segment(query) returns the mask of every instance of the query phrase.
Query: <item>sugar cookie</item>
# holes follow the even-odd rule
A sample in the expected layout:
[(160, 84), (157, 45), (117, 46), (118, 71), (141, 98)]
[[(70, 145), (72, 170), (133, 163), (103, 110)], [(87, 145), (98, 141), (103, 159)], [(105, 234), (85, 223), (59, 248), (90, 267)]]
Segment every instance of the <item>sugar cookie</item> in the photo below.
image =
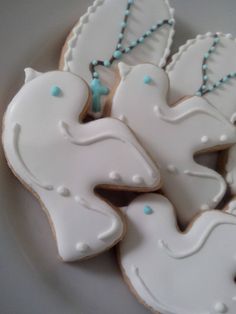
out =
[(235, 286), (236, 262), (236, 249), (234, 239), (236, 235), (236, 217), (218, 210), (206, 211), (196, 218), (191, 227), (182, 234), (178, 229), (173, 206), (164, 196), (156, 194), (146, 194), (137, 198), (127, 207), (126, 214), (128, 223), (127, 234), (119, 245), (119, 260), (124, 277), (129, 286), (140, 301), (156, 313), (171, 314), (217, 314), (221, 313), (234, 314), (236, 310), (236, 291)]
[(89, 103), (89, 90), (86, 83), (78, 77), (68, 72), (55, 71), (42, 74), (27, 68), (26, 73), (26, 83), (14, 98), (8, 107), (4, 118), (3, 137), (3, 143), (6, 157), (11, 168), (18, 178), (39, 198), (42, 205), (47, 211), (57, 240), (59, 254), (64, 261), (72, 261), (90, 257), (99, 253), (110, 247), (120, 240), (124, 233), (123, 219), (120, 213), (94, 193), (94, 189), (98, 184), (110, 187), (133, 189), (154, 188), (160, 184), (160, 175), (153, 163), (139, 144), (132, 133), (122, 122), (110, 118), (106, 118), (84, 124), (80, 122), (82, 118)]
[[(163, 189), (166, 195), (175, 206), (181, 224), (188, 224), (198, 211), (216, 207), (224, 195), (226, 187), (224, 179), (216, 172), (195, 162), (193, 157), (197, 152), (206, 151), (220, 150), (236, 142), (236, 127), (229, 121), (203, 97), (194, 96), (184, 100), (173, 108), (169, 107), (166, 100), (168, 89), (168, 77), (162, 69), (150, 64), (143, 64), (132, 67), (120, 62), (119, 67), (121, 80), (114, 94), (111, 110), (111, 116), (122, 119), (135, 133), (140, 141), (160, 167), (163, 183)], [(150, 78), (147, 83), (146, 77)]]
[[(167, 71), (170, 79), (170, 88), (169, 101), (173, 104), (184, 96), (196, 93), (203, 96), (208, 102), (214, 106), (233, 123), (235, 124), (236, 116), (236, 40), (230, 34), (214, 33), (216, 34), (209, 33), (197, 36), (195, 39), (190, 40), (180, 48), (178, 53), (173, 56), (172, 61), (167, 67)], [(232, 147), (228, 153), (228, 160), (225, 165), (226, 179), (232, 194), (236, 194), (236, 169), (235, 165), (236, 155), (236, 147)], [(181, 74), (181, 80), (178, 79)]]

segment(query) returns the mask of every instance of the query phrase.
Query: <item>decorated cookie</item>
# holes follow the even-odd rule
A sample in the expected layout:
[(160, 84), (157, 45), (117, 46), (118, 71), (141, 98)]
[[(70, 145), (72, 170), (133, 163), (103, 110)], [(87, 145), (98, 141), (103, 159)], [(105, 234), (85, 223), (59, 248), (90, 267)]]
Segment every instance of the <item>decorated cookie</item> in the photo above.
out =
[(184, 100), (172, 108), (167, 104), (168, 78), (165, 72), (156, 66), (149, 64), (144, 64), (131, 67), (120, 62), (119, 67), (121, 80), (115, 92), (112, 104), (111, 115), (124, 121), (135, 133), (145, 148), (160, 167), (163, 183), (163, 189), (166, 195), (175, 206), (181, 224), (188, 224), (196, 213), (201, 209), (215, 208), (225, 194), (225, 181), (218, 173), (195, 162), (194, 156), (197, 152), (206, 151), (220, 150), (236, 142), (236, 129), (231, 121), (227, 120), (221, 112), (201, 96), (194, 96)]
[(68, 72), (55, 71), (42, 74), (27, 68), (26, 73), (26, 83), (14, 98), (8, 107), (4, 118), (3, 137), (3, 143), (5, 152), (9, 165), (18, 178), (36, 195), (47, 212), (57, 241), (59, 254), (64, 261), (73, 261), (93, 256), (110, 247), (120, 240), (124, 233), (123, 219), (119, 212), (114, 210), (111, 206), (94, 193), (94, 188), (99, 185), (134, 190), (153, 189), (160, 184), (159, 172), (129, 129), (122, 122), (110, 118), (106, 118), (85, 124), (80, 123), (82, 118), (89, 103), (90, 98), (88, 86), (82, 79)]
[[(234, 124), (236, 120), (236, 41), (230, 34), (212, 33), (197, 36), (195, 39), (189, 41), (179, 49), (179, 52), (173, 56), (172, 61), (167, 67), (167, 71), (170, 79), (170, 89), (169, 100), (171, 104), (175, 104), (180, 99), (188, 95), (196, 94), (207, 100), (210, 104), (214, 106)], [(228, 159), (225, 166), (226, 175), (226, 179), (230, 187), (232, 193), (236, 194), (236, 168), (235, 164), (236, 156), (236, 147), (232, 147), (228, 153)], [(181, 75), (181, 81), (179, 78)]]
[(234, 239), (236, 235), (236, 217), (225, 212), (214, 210), (204, 212), (196, 218), (191, 227), (183, 233), (178, 229), (173, 206), (164, 196), (156, 194), (146, 194), (137, 198), (127, 207), (126, 214), (128, 223), (127, 234), (119, 245), (119, 260), (124, 277), (130, 288), (140, 301), (156, 313), (171, 314), (216, 314), (223, 313), (236, 314), (236, 288), (235, 284), (236, 262), (236, 248)]
[(89, 84), (92, 91), (92, 104), (90, 113), (96, 117), (101, 115), (106, 99), (116, 80), (115, 76), (117, 61), (121, 60), (133, 65), (145, 62), (149, 62), (161, 66), (165, 65), (166, 60), (169, 54), (174, 32), (174, 22), (173, 15), (174, 11), (169, 5), (168, 0), (95, 0), (93, 5), (89, 8), (87, 12), (74, 27), (69, 36), (63, 49), (59, 68), (65, 71), (70, 71), (82, 77)]

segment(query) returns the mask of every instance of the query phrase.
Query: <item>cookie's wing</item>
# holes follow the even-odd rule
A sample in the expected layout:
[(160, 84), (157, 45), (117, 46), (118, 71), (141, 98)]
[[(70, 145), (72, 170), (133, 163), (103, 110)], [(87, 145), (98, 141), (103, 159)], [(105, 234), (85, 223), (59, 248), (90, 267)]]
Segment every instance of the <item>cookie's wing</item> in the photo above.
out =
[[(206, 33), (208, 34), (198, 36), (194, 39), (187, 41), (172, 58), (172, 60), (166, 69), (170, 80), (170, 89), (169, 100), (170, 104), (174, 104), (179, 100), (185, 96), (194, 95), (204, 83), (207, 90), (208, 86), (211, 90), (204, 94), (203, 97), (229, 119), (234, 120), (236, 109), (236, 80), (235, 76), (236, 70), (236, 42), (231, 35)], [(206, 80), (204, 81), (204, 75)]]
[(73, 29), (67, 40), (61, 56), (60, 68), (66, 71), (70, 71), (79, 75), (90, 84), (93, 78), (99, 79), (99, 83), (96, 81), (91, 84), (95, 97), (91, 112), (96, 116), (100, 116), (104, 103), (104, 97), (108, 92), (107, 88), (111, 89), (115, 83), (116, 60), (118, 59), (133, 65), (140, 63), (149, 62), (163, 67), (169, 54), (174, 32), (173, 27), (173, 10), (169, 5), (167, 0), (121, 0), (117, 1), (109, 0), (96, 0), (79, 22)]

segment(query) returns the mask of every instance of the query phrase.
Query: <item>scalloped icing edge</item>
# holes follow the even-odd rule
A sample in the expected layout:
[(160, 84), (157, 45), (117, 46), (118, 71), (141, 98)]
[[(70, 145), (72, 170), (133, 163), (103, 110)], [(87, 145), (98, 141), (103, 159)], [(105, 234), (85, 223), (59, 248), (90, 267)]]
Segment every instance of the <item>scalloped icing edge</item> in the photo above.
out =
[(198, 40), (201, 40), (207, 38), (212, 37), (216, 34), (220, 36), (220, 37), (224, 37), (228, 39), (230, 39), (236, 42), (236, 38), (233, 37), (233, 35), (229, 33), (227, 34), (220, 32), (214, 32), (216, 33), (210, 32), (205, 33), (207, 34), (198, 35), (193, 39), (187, 40), (185, 44), (181, 45), (176, 53), (173, 55), (169, 64), (167, 64), (166, 69), (165, 69), (167, 73), (169, 73), (173, 71), (177, 63), (184, 53), (187, 52), (189, 48), (193, 46)]
[[(80, 18), (78, 23), (73, 27), (69, 35), (69, 39), (67, 40), (66, 47), (67, 47), (64, 52), (62, 50), (63, 56), (61, 59), (63, 60), (62, 70), (65, 71), (71, 71), (69, 63), (72, 59), (72, 52), (75, 46), (75, 44), (80, 34), (81, 36), (83, 29), (83, 28), (89, 21), (92, 14), (96, 12), (99, 7), (103, 5), (106, 0), (95, 0), (93, 4), (92, 5), (88, 7), (87, 12)], [(170, 48), (172, 44), (175, 31), (174, 27), (175, 25), (174, 12), (175, 12), (174, 8), (170, 7), (169, 0), (162, 0), (165, 4), (170, 14), (170, 19), (172, 19), (174, 23), (171, 27), (171, 30), (169, 34), (166, 48), (163, 54), (163, 56), (159, 62), (158, 66), (163, 67), (167, 64), (166, 63), (167, 59), (170, 54)]]

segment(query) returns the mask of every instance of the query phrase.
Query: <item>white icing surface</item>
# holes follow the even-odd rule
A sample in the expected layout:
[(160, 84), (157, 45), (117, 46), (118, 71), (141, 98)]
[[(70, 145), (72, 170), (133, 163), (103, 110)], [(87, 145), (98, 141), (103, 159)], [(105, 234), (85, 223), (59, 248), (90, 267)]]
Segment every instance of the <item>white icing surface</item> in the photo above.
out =
[[(153, 163), (139, 144), (130, 130), (121, 122), (115, 119), (107, 118), (85, 124), (81, 124), (78, 119), (88, 99), (88, 87), (84, 81), (71, 73), (55, 71), (42, 74), (25, 84), (8, 106), (4, 120), (3, 143), (6, 156), (11, 167), (19, 178), (40, 198), (44, 206), (48, 211), (55, 233), (59, 253), (63, 260), (68, 261), (78, 260), (98, 253), (115, 244), (123, 234), (123, 223), (119, 214), (107, 203), (95, 196), (93, 189), (100, 184), (110, 184), (134, 188), (153, 188), (160, 184), (160, 174)], [(51, 86), (58, 86), (61, 92), (59, 96), (51, 96)], [(109, 174), (115, 170), (120, 175), (121, 179), (117, 184)], [(143, 179), (141, 184), (133, 181), (134, 175), (138, 175)], [(60, 131), (67, 130), (71, 136), (66, 133)], [(65, 129), (59, 128), (66, 125)], [(66, 121), (65, 125), (60, 121)]]
[[(121, 30), (121, 25), (127, 5), (128, 0), (121, 0), (117, 1), (111, 0), (95, 0), (94, 4), (90, 7), (85, 15), (81, 17), (79, 22), (72, 30), (71, 36), (67, 42), (67, 47), (62, 57), (63, 63), (63, 70), (72, 72), (79, 75), (89, 84), (92, 78), (89, 69), (90, 62), (94, 60), (109, 60), (112, 56), (116, 48), (119, 34)], [(132, 5), (129, 19), (123, 42), (124, 47), (128, 47), (131, 42), (138, 39), (154, 25), (160, 21), (166, 19), (172, 19), (174, 11), (169, 5), (168, 0), (135, 0)], [(141, 44), (136, 47), (129, 53), (122, 56), (122, 60), (131, 65), (147, 62), (149, 62), (163, 67), (170, 52), (174, 30), (174, 26), (165, 25), (154, 33)], [(115, 83), (115, 76), (117, 61), (109, 68), (98, 66), (96, 69), (100, 76), (102, 83), (111, 89)], [(102, 102), (102, 106), (106, 103), (103, 95)], [(98, 116), (98, 114), (93, 115)]]
[[(144, 147), (160, 167), (163, 184), (163, 189), (166, 195), (175, 206), (181, 223), (185, 224), (189, 223), (194, 215), (203, 207), (215, 208), (225, 193), (225, 182), (219, 174), (212, 170), (202, 166), (196, 163), (193, 158), (194, 154), (202, 150), (210, 150), (213, 148), (221, 149), (221, 145), (236, 143), (236, 130), (233, 124), (203, 98), (195, 96), (184, 100), (174, 107), (170, 108), (167, 103), (166, 98), (168, 90), (168, 78), (163, 70), (153, 65), (147, 64), (132, 67), (127, 76), (122, 77), (120, 82), (114, 95), (111, 113), (112, 117), (119, 117), (123, 114), (127, 119), (129, 127), (133, 130)], [(152, 84), (148, 85), (143, 83), (143, 78), (146, 74), (152, 78)], [(207, 143), (201, 143), (202, 133), (210, 139)], [(177, 170), (176, 172), (170, 171), (169, 165), (174, 165)], [(222, 143), (221, 137), (223, 133), (225, 142)]]
[[(123, 273), (129, 279), (129, 283), (141, 300), (155, 311), (165, 314), (214, 314), (221, 313), (236, 314), (236, 304), (234, 300), (236, 287), (234, 282), (236, 268), (235, 259), (236, 249), (234, 239), (236, 235), (236, 217), (220, 211), (208, 211), (201, 214), (194, 222), (191, 228), (183, 234), (178, 230), (173, 206), (164, 196), (156, 194), (146, 194), (135, 199), (126, 210), (128, 225), (126, 237), (119, 244), (120, 261)], [(169, 255), (158, 243), (162, 238), (176, 252), (188, 252), (189, 248), (200, 247), (192, 254), (187, 254), (179, 259)], [(144, 206), (150, 206), (154, 212), (150, 215), (144, 215)]]

